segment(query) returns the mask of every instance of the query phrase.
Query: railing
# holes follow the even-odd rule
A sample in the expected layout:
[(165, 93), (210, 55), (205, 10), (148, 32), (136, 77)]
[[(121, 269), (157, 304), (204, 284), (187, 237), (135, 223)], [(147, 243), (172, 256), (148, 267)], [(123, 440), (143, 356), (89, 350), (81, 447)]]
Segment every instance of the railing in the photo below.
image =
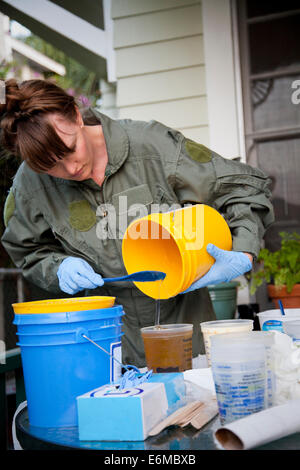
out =
[(13, 268), (0, 268), (0, 283), (5, 277), (9, 277), (14, 276), (17, 278), (17, 302), (24, 302), (24, 282), (21, 269)]
[(16, 386), (16, 399), (15, 408), (26, 399), (21, 358), (20, 349), (16, 348), (6, 352), (0, 353), (0, 451), (9, 448), (9, 437), (11, 426), (11, 417), (9, 414), (6, 392), (6, 374), (13, 372), (15, 376)]
[(24, 280), (21, 269), (14, 268), (10, 269), (4, 268), (0, 268), (0, 339), (6, 342), (6, 349), (11, 349), (15, 347), (15, 330), (12, 324), (13, 316), (12, 303), (23, 302), (25, 301), (25, 287)]
[[(25, 302), (24, 285), (24, 281), (21, 269), (13, 268), (12, 269), (0, 268), (0, 352), (0, 449), (3, 450), (9, 448), (9, 438), (11, 426), (11, 419), (6, 392), (7, 374), (13, 374), (15, 378), (16, 390), (16, 408), (25, 398), (25, 394), (20, 349), (13, 346), (9, 346), (10, 340), (7, 345), (5, 339), (9, 337), (12, 321), (11, 302)], [(13, 281), (9, 285), (3, 288), (3, 282), (9, 280)], [(15, 335), (13, 330), (10, 335), (12, 339)]]

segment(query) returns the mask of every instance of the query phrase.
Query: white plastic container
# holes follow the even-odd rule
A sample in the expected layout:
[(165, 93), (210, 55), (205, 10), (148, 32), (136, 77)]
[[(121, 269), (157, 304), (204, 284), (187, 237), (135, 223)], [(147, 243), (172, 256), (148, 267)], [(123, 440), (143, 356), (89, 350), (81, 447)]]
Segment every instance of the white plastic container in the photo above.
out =
[(295, 345), (299, 347), (300, 347), (300, 319), (298, 320), (292, 320), (283, 323), (283, 331), (292, 338)]
[[(226, 340), (229, 345), (235, 342), (246, 341), (257, 342), (262, 343), (265, 347), (266, 354), (267, 380), (267, 407), (270, 407), (274, 405), (274, 400), (276, 388), (276, 379), (274, 367), (274, 357), (272, 353), (272, 346), (274, 343), (274, 331), (252, 331), (248, 332), (232, 333), (226, 335)], [(218, 337), (222, 338), (223, 334)], [(300, 328), (300, 322), (299, 325)]]
[(201, 323), (200, 325), (203, 336), (204, 342), (207, 361), (209, 366), (211, 365), (210, 354), (210, 340), (211, 336), (218, 334), (224, 334), (236, 332), (240, 332), (249, 331), (253, 330), (253, 320), (241, 319), (235, 319), (233, 320), (221, 320), (205, 322)]
[(273, 309), (258, 313), (259, 321), (261, 330), (264, 331), (276, 330), (282, 332), (283, 332), (283, 323), (287, 321), (296, 320), (300, 319), (300, 308), (296, 309), (284, 309), (286, 315), (282, 315), (280, 309)]
[(217, 335), (211, 338), (211, 357), (212, 373), (215, 385), (221, 423), (223, 425), (260, 411), (267, 408), (267, 363), (265, 346), (262, 342), (242, 339), (233, 341), (230, 337), (226, 338), (227, 335)]

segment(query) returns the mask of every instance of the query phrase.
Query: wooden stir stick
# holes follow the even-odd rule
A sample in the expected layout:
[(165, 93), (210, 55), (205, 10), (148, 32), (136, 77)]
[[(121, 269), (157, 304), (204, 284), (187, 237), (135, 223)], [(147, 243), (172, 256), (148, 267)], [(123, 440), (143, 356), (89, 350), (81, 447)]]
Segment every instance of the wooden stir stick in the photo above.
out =
[(155, 426), (151, 430), (149, 433), (149, 436), (153, 436), (159, 434), (162, 430), (171, 425), (177, 424), (178, 420), (182, 419), (185, 415), (198, 407), (201, 402), (197, 401), (196, 402), (192, 402), (180, 408), (163, 420)]

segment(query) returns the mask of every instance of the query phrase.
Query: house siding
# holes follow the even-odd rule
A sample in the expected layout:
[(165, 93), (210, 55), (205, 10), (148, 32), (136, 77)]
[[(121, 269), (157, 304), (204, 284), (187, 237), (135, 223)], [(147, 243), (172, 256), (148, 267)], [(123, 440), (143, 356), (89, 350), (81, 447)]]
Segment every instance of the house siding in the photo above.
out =
[(173, 0), (113, 0), (111, 14), (114, 26), (114, 48), (116, 56), (116, 71), (117, 87), (116, 104), (120, 118), (129, 118), (141, 120), (148, 120), (155, 119), (169, 126), (179, 130), (186, 136), (209, 146), (209, 137), (202, 22), (202, 10), (200, 1)]

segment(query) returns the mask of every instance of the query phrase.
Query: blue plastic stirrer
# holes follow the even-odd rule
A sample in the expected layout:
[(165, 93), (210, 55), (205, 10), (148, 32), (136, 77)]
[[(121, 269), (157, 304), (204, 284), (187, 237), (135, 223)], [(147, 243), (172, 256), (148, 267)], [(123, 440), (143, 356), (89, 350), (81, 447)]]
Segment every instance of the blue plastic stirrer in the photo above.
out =
[(103, 278), (104, 283), (105, 282), (126, 281), (145, 282), (149, 282), (153, 281), (162, 280), (166, 277), (166, 273), (159, 271), (140, 271), (131, 274), (120, 277), (110, 278)]
[(284, 317), (285, 313), (282, 302), (281, 300), (278, 300), (279, 308), (280, 306), (281, 313)]

